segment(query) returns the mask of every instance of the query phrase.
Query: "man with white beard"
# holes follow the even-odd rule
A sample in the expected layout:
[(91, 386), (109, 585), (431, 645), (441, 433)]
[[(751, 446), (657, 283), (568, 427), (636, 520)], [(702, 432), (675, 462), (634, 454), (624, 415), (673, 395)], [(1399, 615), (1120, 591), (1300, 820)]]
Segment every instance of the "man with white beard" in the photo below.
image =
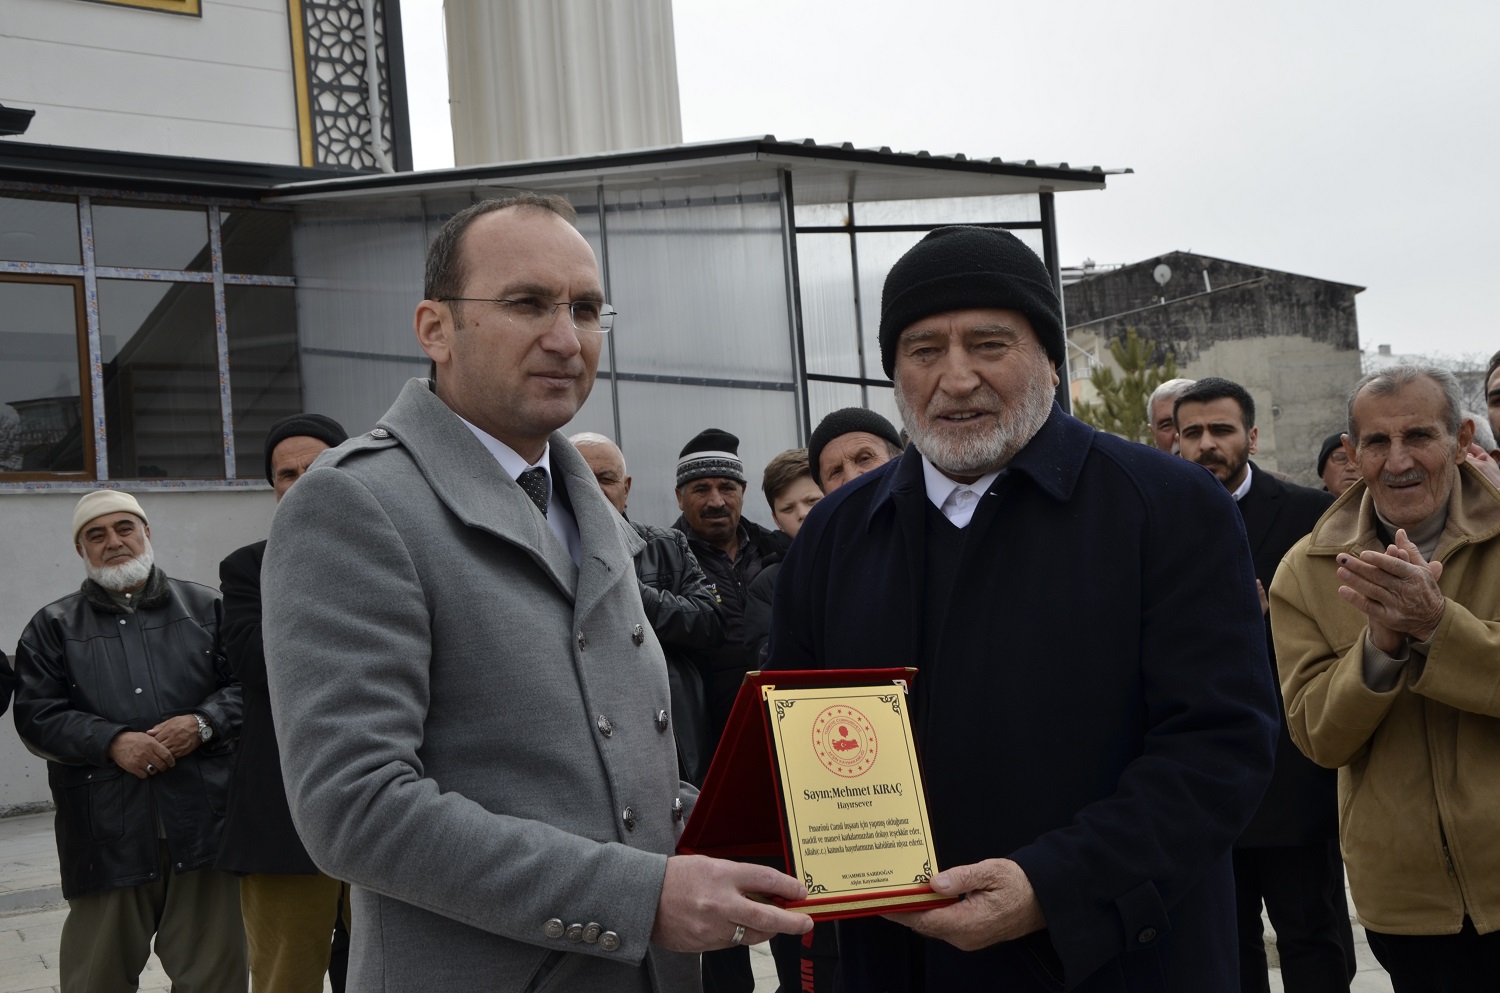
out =
[(782, 567), (775, 595), (769, 669), (918, 667), (910, 701), (937, 859), (929, 885), (959, 902), (938, 909), (839, 922), (841, 965), (849, 993), (911, 993), (974, 989), (1103, 991), (1228, 990), (1238, 984), (1230, 846), (1253, 814), (1270, 774), (1277, 717), (1249, 549), (1234, 502), (1212, 476), (1163, 452), (1094, 431), (1052, 402), (1066, 346), (1060, 305), (1051, 276), (1036, 255), (1008, 231), (949, 226), (930, 233), (897, 262), (885, 282), (878, 339), (912, 446), (903, 456), (826, 495), (810, 512)]
[(236, 878), (211, 866), (218, 851), (235, 740), (241, 720), (241, 691), (220, 648), (221, 603), (209, 587), (169, 578), (154, 564), (147, 516), (133, 495), (98, 489), (82, 497), (74, 512), (71, 535), (87, 576), (79, 590), (41, 609), (28, 624), (16, 649), (16, 728), (29, 749), (46, 759), (54, 799), (63, 895), (69, 903), (59, 954), (61, 989), (103, 993), (134, 990), (153, 946), (176, 991), (214, 993), (246, 989), (245, 943)]

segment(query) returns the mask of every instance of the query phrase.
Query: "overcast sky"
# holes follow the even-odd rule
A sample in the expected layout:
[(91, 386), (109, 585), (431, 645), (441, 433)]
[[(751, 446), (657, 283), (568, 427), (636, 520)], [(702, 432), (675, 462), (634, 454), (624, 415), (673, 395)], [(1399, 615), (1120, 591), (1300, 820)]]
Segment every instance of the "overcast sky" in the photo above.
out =
[[(1500, 195), (1490, 174), (1500, 148), (1500, 3), (1452, 0), (1422, 6), (1389, 0), (1271, 0), (1232, 6), (1180, 0), (1075, 0), (1066, 4), (1001, 0), (673, 0), (684, 140), (696, 141), (764, 134), (914, 151), (1133, 168), (1136, 174), (1110, 178), (1107, 191), (1057, 196), (1063, 264), (1132, 262), (1180, 249), (1367, 287), (1357, 299), (1362, 346), (1389, 343), (1396, 352), (1487, 356), (1500, 346), (1500, 325), (1485, 297), (1500, 271)], [(441, 0), (403, 0), (416, 165), (433, 169), (452, 162), (443, 62)]]

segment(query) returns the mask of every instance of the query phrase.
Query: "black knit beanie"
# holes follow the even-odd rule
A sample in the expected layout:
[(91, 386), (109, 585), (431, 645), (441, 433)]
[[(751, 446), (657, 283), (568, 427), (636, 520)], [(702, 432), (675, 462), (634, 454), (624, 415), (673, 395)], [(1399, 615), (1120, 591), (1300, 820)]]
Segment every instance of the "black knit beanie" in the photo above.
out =
[(676, 475), (676, 488), (680, 488), (694, 480), (707, 477), (722, 477), (736, 480), (743, 484), (746, 482), (743, 463), (737, 453), (739, 440), (735, 435), (720, 429), (710, 428), (701, 432), (686, 444), (680, 453)]
[(812, 434), (808, 447), (811, 472), (814, 482), (821, 488), (823, 484), (820, 476), (819, 463), (822, 450), (833, 440), (843, 435), (856, 432), (866, 432), (887, 441), (890, 445), (899, 450), (901, 446), (900, 436), (892, 424), (880, 414), (866, 408), (850, 407), (830, 413), (819, 424)]
[(884, 283), (879, 338), (884, 370), (893, 380), (897, 338), (905, 328), (925, 317), (942, 312), (975, 308), (1014, 309), (1027, 315), (1042, 345), (1059, 370), (1063, 368), (1066, 347), (1061, 308), (1052, 278), (1036, 254), (1008, 230), (951, 225), (933, 230), (902, 256), (892, 268)]
[(1342, 447), (1342, 432), (1335, 432), (1324, 439), (1319, 454), (1317, 462), (1317, 474), (1321, 476), (1332, 453)]
[(331, 447), (336, 447), (348, 439), (347, 433), (338, 422), (324, 415), (300, 413), (279, 420), (270, 428), (264, 447), (265, 469), (267, 481), (274, 484), (272, 465), (272, 452), (280, 442), (292, 437), (310, 437), (323, 441)]

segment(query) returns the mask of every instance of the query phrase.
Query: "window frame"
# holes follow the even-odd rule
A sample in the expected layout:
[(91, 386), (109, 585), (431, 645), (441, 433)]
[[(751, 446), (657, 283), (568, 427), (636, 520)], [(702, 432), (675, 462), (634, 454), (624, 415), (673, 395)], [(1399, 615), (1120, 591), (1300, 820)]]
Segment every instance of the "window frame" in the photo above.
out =
[[(0, 193), (42, 193), (69, 197), (76, 200), (82, 252), (82, 264), (54, 264), (0, 259), (0, 275), (72, 279), (82, 281), (85, 340), (80, 346), (80, 367), (86, 372), (81, 383), (80, 402), (86, 408), (91, 426), (84, 443), (89, 457), (82, 473), (0, 473), (0, 490), (40, 490), (85, 491), (107, 482), (128, 483), (131, 489), (201, 490), (268, 487), (263, 479), (237, 479), (232, 383), (229, 359), (229, 335), (224, 288), (229, 285), (297, 288), (296, 277), (224, 272), (220, 212), (252, 210), (290, 212), (290, 208), (264, 205), (255, 200), (219, 198), (8, 182), (0, 182)], [(97, 283), (100, 278), (213, 284), (217, 368), (221, 383), (220, 422), (223, 438), (221, 475), (213, 478), (163, 478), (141, 479), (112, 475), (108, 463), (108, 435), (103, 410), (104, 384)], [(208, 218), (211, 267), (209, 271), (166, 270), (97, 265), (94, 254), (92, 208), (95, 199), (116, 204), (195, 206), (205, 208)]]
[(82, 277), (46, 274), (0, 271), (0, 282), (36, 285), (64, 285), (73, 287), (80, 399), (80, 421), (84, 452), (84, 467), (76, 471), (0, 471), (0, 482), (25, 482), (63, 480), (92, 481), (95, 462), (94, 393), (88, 387), (91, 381), (88, 345), (88, 330), (84, 281)]

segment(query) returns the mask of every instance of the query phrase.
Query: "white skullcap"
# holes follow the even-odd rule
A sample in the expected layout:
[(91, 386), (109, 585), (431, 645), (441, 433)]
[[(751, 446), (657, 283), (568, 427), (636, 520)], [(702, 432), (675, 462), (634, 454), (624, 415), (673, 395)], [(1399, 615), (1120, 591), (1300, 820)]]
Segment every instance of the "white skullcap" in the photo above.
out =
[(80, 533), (88, 523), (97, 518), (111, 513), (126, 512), (132, 514), (139, 518), (143, 524), (149, 523), (140, 505), (134, 496), (118, 490), (110, 489), (99, 489), (91, 492), (82, 497), (76, 506), (73, 517), (73, 540), (76, 545)]

